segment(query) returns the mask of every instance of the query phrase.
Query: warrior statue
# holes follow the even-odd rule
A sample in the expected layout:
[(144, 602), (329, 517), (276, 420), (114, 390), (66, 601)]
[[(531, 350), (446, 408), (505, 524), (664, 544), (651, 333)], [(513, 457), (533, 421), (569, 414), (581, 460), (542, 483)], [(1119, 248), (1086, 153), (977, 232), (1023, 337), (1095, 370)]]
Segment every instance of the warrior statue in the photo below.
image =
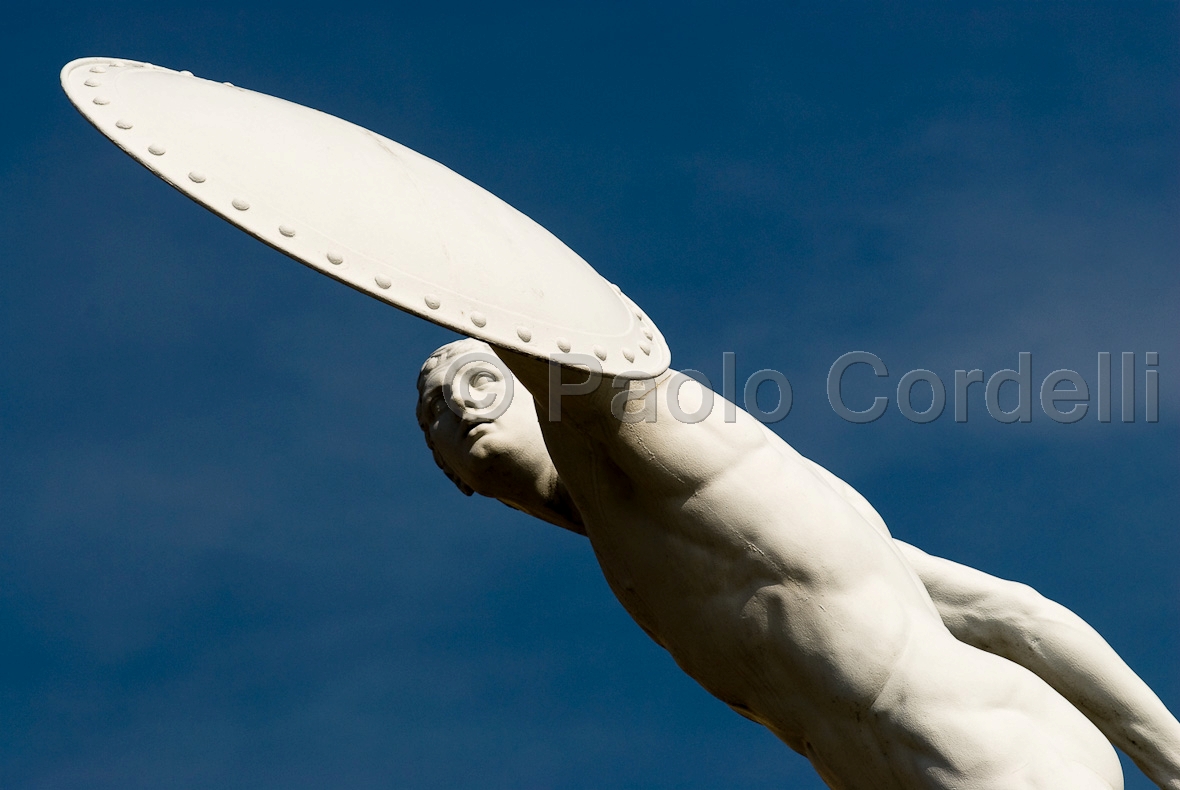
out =
[[(723, 409), (700, 409), (710, 393), (667, 372), (635, 395), (594, 380), (586, 393), (552, 397), (586, 382), (587, 374), (498, 349), (499, 366), (481, 341), (463, 340), (442, 347), (426, 361), (419, 378), (418, 419), (437, 462), (465, 493), (476, 492), (588, 537), (610, 588), (637, 623), (695, 680), (738, 713), (766, 727), (809, 761), (832, 788), (1121, 788), (1121, 769), (1110, 742), (1120, 747), (1161, 787), (1180, 788), (1180, 725), (1156, 696), (1093, 629), (1069, 610), (1020, 585), (929, 555), (892, 537), (880, 516), (851, 486), (800, 454), (742, 409), (730, 423)], [(700, 421), (682, 421), (662, 405), (673, 397), (683, 414), (705, 413)], [(538, 397), (507, 397), (509, 376)]]
[(752, 416), (670, 369), (671, 352), (650, 317), (547, 231), (500, 200), (430, 159), (360, 127), (282, 100), (164, 68), (118, 58), (84, 58), (64, 67), (61, 85), (84, 117), (128, 154), (199, 203), (278, 250), (375, 298), (471, 337), (441, 348), (422, 366), (417, 416), (438, 464), (465, 493), (477, 492), (588, 538), (609, 586), (635, 621), (707, 690), (805, 756), (832, 788), (1122, 788), (1121, 767), (1111, 744), (1123, 749), (1159, 786), (1180, 790), (1180, 723), (1097, 633), (1071, 612), (1025, 587), (940, 559), (893, 539), (878, 513), (850, 486), (798, 453)]

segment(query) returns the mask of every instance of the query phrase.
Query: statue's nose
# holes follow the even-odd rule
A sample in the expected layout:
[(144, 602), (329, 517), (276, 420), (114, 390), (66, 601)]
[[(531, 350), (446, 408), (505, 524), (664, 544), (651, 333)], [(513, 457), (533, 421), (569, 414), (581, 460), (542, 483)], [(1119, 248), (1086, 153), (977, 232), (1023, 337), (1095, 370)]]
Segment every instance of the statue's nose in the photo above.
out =
[(453, 394), (453, 399), (460, 409), (460, 419), (465, 422), (487, 422), (477, 412), (486, 408), (496, 399), (492, 394), (472, 389), (466, 391), (461, 393), (456, 390)]

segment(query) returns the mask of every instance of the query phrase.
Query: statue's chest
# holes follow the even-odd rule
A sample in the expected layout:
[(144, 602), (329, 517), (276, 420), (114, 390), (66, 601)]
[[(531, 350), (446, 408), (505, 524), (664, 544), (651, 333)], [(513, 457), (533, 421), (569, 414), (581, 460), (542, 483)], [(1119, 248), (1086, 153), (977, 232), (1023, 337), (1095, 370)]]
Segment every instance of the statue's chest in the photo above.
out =
[(586, 529), (605, 579), (620, 603), (644, 630), (676, 657), (683, 667), (700, 650), (723, 650), (737, 635), (733, 633), (734, 625), (740, 625), (742, 602), (748, 595), (747, 581), (755, 571), (743, 553), (728, 547), (722, 549), (697, 539), (691, 524), (685, 525), (683, 514), (655, 508), (648, 501), (645, 506), (630, 506), (615, 514), (609, 505), (598, 511), (603, 520), (589, 520)]

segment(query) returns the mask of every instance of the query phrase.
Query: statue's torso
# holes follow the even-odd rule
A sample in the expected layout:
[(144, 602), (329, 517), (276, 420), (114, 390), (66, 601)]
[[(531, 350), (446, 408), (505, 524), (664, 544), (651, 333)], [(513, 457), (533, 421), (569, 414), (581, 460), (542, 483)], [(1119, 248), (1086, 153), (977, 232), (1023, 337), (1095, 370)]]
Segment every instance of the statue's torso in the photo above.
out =
[[(930, 776), (953, 777), (962, 761), (981, 751), (962, 725), (977, 715), (973, 728), (994, 719), (998, 700), (1016, 694), (1047, 708), (1067, 726), (1094, 729), (1036, 677), (1005, 661), (956, 642), (943, 627), (925, 591), (884, 530), (873, 525), (813, 465), (773, 438), (747, 414), (725, 424), (720, 407), (704, 422), (689, 426), (660, 413), (656, 423), (622, 424), (610, 417), (594, 427), (569, 421), (543, 426), (552, 457), (578, 507), (607, 582), (629, 613), (702, 686), (746, 716), (764, 724), (812, 762), (832, 787), (944, 787)], [(1029, 749), (1027, 744), (996, 749), (997, 770)], [(1003, 738), (1023, 732), (1018, 721)], [(1001, 735), (984, 735), (988, 747)]]

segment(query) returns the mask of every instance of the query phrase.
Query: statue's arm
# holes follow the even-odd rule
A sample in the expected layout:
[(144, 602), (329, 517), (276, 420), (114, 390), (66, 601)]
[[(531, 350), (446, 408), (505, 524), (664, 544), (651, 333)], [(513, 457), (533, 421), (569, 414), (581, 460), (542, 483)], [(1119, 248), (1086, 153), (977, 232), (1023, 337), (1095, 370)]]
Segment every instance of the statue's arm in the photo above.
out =
[(1088, 717), (1114, 745), (1120, 748), (1160, 787), (1180, 790), (1180, 724), (1153, 692), (1094, 629), (1067, 608), (1048, 599), (1026, 585), (999, 579), (977, 570), (927, 554), (898, 540), (898, 547), (926, 586), (947, 628), (960, 641), (1008, 659), (1033, 671)]
[[(926, 587), (945, 625), (958, 640), (1018, 663), (1038, 675), (1088, 717), (1112, 743), (1129, 755), (1146, 775), (1162, 787), (1180, 790), (1180, 724), (1148, 686), (1135, 674), (1097, 632), (1069, 609), (1048, 599), (1026, 585), (997, 578), (980, 571), (930, 555), (902, 541), (894, 542)], [(814, 470), (844, 495), (870, 524), (885, 535), (889, 534), (884, 522), (868, 502), (849, 485), (816, 464)]]

